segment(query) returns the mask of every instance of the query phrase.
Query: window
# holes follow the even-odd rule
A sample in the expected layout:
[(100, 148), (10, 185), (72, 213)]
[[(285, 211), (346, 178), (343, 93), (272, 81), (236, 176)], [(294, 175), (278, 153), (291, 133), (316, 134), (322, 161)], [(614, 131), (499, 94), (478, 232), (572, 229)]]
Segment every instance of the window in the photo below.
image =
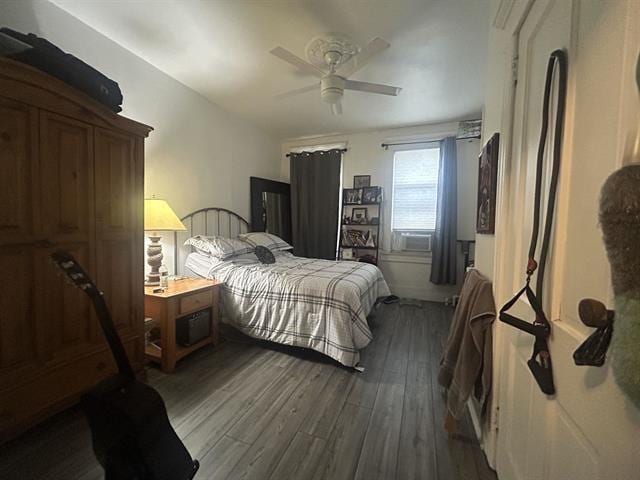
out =
[(392, 213), (392, 231), (435, 231), (439, 168), (439, 147), (431, 147), (412, 150), (396, 151), (394, 155)]

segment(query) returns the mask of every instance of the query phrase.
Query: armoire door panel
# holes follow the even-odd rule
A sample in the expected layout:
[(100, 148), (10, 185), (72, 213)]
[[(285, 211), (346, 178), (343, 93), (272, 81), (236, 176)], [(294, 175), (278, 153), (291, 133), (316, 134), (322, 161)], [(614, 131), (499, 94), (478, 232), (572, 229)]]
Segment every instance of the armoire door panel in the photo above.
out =
[(0, 250), (0, 272), (10, 272), (11, 278), (0, 290), (0, 379), (9, 369), (13, 370), (35, 361), (37, 356), (36, 321), (33, 298), (34, 284), (33, 286), (34, 269), (33, 249), (29, 246), (3, 246)]
[(9, 242), (25, 242), (33, 233), (35, 220), (34, 211), (33, 184), (37, 166), (37, 125), (38, 119), (37, 112), (33, 107), (0, 97), (0, 245)]
[(134, 292), (137, 288), (135, 274), (137, 270), (135, 256), (136, 236), (140, 235), (140, 244), (143, 240), (141, 234), (138, 230), (135, 200), (141, 186), (137, 176), (134, 138), (117, 132), (95, 128), (95, 174), (96, 196), (96, 230), (97, 278), (99, 287), (103, 290), (115, 323), (121, 333), (138, 331), (134, 324), (136, 320), (135, 306), (138, 302)]
[(89, 241), (94, 227), (93, 148), (93, 129), (90, 125), (50, 113), (41, 113), (41, 121), (40, 150), (47, 153), (41, 160), (40, 188), (42, 193), (41, 205), (44, 234), (51, 237), (51, 241)]
[(132, 255), (131, 242), (127, 240), (119, 240), (100, 240), (97, 246), (98, 254), (98, 273), (97, 282), (104, 295), (115, 325), (119, 329), (121, 334), (125, 334), (124, 330), (135, 331), (134, 324), (135, 320), (133, 308), (134, 302), (133, 298), (135, 287), (132, 272)]
[[(36, 271), (36, 279), (37, 291), (42, 295), (38, 299), (38, 317), (43, 319), (46, 330), (46, 348), (48, 360), (57, 362), (91, 349), (94, 345), (93, 339), (94, 333), (98, 328), (89, 299), (82, 290), (68, 283), (58, 273), (55, 267), (51, 265), (48, 258), (54, 249), (42, 248), (37, 251)], [(90, 250), (88, 244), (83, 242), (75, 244), (65, 243), (56, 245), (55, 249), (60, 248), (70, 252), (87, 270), (93, 271)]]
[(134, 138), (111, 131), (95, 128), (95, 148), (96, 208), (97, 230), (106, 234), (123, 233), (130, 235), (134, 226), (135, 214), (133, 210), (132, 200), (136, 183), (134, 148)]

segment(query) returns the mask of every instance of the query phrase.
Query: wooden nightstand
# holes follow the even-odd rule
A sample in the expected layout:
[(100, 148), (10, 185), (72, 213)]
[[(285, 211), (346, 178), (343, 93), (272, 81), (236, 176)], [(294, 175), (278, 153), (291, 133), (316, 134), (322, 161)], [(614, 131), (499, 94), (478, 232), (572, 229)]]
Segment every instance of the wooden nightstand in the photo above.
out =
[[(162, 371), (169, 373), (174, 371), (176, 362), (187, 355), (205, 345), (211, 344), (218, 345), (219, 323), (219, 289), (222, 283), (211, 280), (189, 278), (169, 282), (169, 287), (160, 293), (153, 293), (154, 289), (159, 287), (145, 287), (145, 317), (151, 317), (158, 322), (161, 334), (160, 347), (154, 344), (147, 345), (145, 351), (147, 359), (161, 364)], [(176, 319), (180, 318), (205, 309), (211, 309), (211, 334), (198, 342), (187, 347), (179, 345), (176, 341)]]

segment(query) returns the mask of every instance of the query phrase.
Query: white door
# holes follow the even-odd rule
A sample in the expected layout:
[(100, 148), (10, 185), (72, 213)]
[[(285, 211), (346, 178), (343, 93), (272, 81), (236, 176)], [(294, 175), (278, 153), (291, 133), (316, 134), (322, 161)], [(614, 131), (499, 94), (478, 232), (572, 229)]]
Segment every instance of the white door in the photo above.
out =
[[(638, 92), (631, 87), (640, 43), (640, 0), (536, 0), (525, 10), (517, 34), (518, 71), (513, 112), (511, 151), (504, 169), (497, 258), (496, 301), (501, 305), (522, 286), (531, 231), (536, 156), (540, 127), (545, 74), (549, 53), (558, 48), (566, 48), (569, 59), (569, 79), (564, 141), (553, 239), (545, 281), (544, 308), (553, 324), (550, 345), (557, 394), (551, 398), (542, 394), (532, 377), (526, 363), (531, 354), (533, 337), (500, 322), (496, 336), (500, 372), (496, 395), (499, 407), (496, 462), (500, 480), (522, 479), (579, 480), (603, 479), (640, 480), (640, 412), (626, 399), (613, 380), (610, 361), (602, 368), (574, 366), (572, 353), (592, 331), (583, 325), (577, 315), (577, 303), (584, 297), (597, 298), (612, 308), (609, 268), (598, 223), (599, 190), (606, 177), (621, 166), (625, 135), (634, 125), (632, 111), (638, 107)], [(533, 321), (532, 311), (523, 300), (512, 309), (515, 315)], [(546, 181), (550, 173), (550, 158), (547, 154)], [(545, 193), (549, 183), (542, 182)]]

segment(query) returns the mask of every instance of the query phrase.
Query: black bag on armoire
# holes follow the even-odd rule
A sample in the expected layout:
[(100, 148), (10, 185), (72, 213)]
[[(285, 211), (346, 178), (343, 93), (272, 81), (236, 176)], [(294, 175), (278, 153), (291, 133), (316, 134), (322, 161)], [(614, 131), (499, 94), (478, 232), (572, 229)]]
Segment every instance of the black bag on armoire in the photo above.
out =
[(27, 64), (47, 73), (82, 91), (115, 112), (120, 112), (123, 99), (118, 83), (110, 79), (103, 74), (74, 56), (65, 52), (50, 42), (31, 33), (23, 34), (8, 28), (0, 28), (0, 33), (17, 40), (32, 47), (21, 51), (7, 54), (8, 58)]

